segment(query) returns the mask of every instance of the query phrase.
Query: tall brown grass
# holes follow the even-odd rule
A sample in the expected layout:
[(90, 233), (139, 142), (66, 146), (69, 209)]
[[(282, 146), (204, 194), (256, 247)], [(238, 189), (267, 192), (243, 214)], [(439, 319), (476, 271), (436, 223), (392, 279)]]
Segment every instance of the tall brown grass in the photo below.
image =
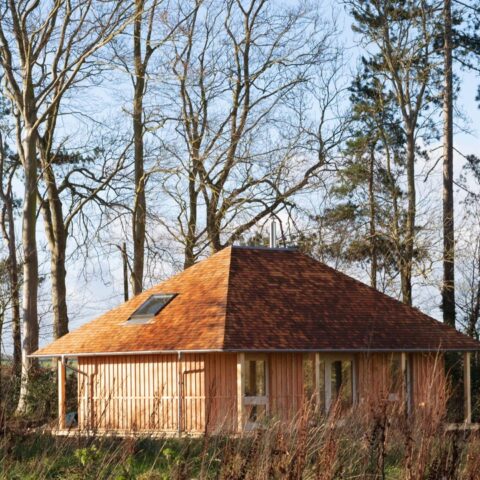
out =
[[(480, 480), (480, 432), (468, 429), (448, 430), (446, 422), (446, 407), (448, 395), (437, 395), (442, 376), (436, 376), (433, 370), (431, 379), (425, 382), (424, 398), (410, 413), (406, 411), (404, 400), (392, 401), (381, 388), (372, 388), (376, 395), (365, 395), (355, 409), (346, 409), (339, 401), (333, 405), (328, 415), (319, 414), (313, 403), (306, 403), (294, 418), (288, 421), (272, 418), (267, 419), (257, 430), (239, 435), (230, 435), (222, 432), (208, 433), (198, 438), (153, 438), (138, 431), (136, 438), (119, 438), (75, 432), (68, 438), (43, 435), (18, 425), (14, 428), (6, 423), (0, 441), (0, 478), (131, 479), (220, 479), (224, 480), (301, 479), (330, 480), (338, 479), (425, 480)], [(449, 391), (447, 385), (440, 390)]]

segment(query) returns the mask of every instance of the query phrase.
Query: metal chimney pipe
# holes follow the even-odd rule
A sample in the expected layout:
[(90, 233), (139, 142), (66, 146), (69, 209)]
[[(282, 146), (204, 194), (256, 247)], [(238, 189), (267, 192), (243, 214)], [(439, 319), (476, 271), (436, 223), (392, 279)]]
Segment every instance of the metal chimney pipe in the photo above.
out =
[(270, 225), (270, 248), (276, 248), (277, 246), (276, 226), (276, 222), (273, 218)]

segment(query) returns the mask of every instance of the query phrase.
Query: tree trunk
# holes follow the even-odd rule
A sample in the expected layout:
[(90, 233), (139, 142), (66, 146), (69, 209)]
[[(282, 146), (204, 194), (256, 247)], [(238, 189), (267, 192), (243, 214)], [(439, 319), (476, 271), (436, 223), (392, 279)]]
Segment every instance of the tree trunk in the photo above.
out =
[(197, 203), (198, 193), (196, 189), (196, 180), (195, 175), (191, 171), (189, 182), (189, 213), (187, 229), (187, 233), (185, 241), (184, 262), (184, 267), (185, 269), (191, 266), (195, 263), (195, 255), (194, 251), (196, 240), (197, 216)]
[(24, 257), (23, 272), (23, 333), (22, 356), (22, 376), (19, 400), (17, 410), (20, 414), (26, 411), (26, 398), (28, 391), (29, 378), (34, 361), (28, 356), (38, 349), (39, 331), (37, 306), (38, 290), (38, 255), (36, 242), (37, 178), (36, 133), (32, 127), (34, 121), (26, 121), (24, 128), (24, 138), (22, 142), (24, 167), (24, 185), (25, 189), (23, 209), (22, 232), (22, 240)]
[(66, 246), (66, 239), (64, 236), (61, 240), (57, 239), (56, 245), (51, 250), (51, 275), (52, 301), (54, 316), (54, 335), (56, 339), (59, 338), (68, 333), (68, 317), (66, 297), (66, 270), (65, 266)]
[[(13, 348), (12, 355), (12, 371), (16, 379), (19, 379), (21, 374), (21, 347), (19, 281), (17, 253), (17, 244), (15, 228), (13, 180), (17, 165), (13, 165), (11, 170), (7, 175), (7, 171), (2, 168), (2, 175), (8, 179), (4, 190), (3, 183), (0, 190), (3, 206), (1, 218), (1, 226), (2, 232), (8, 251), (7, 264), (9, 288), (10, 292), (12, 333), (12, 344)], [(2, 167), (5, 165), (6, 153), (3, 148), (4, 144), (3, 136), (0, 135), (0, 150)]]
[(129, 297), (129, 292), (128, 271), (128, 266), (127, 249), (126, 244), (124, 241), (121, 248), (122, 257), (123, 269), (123, 276), (124, 298), (124, 302), (128, 301)]
[(444, 116), (443, 165), (443, 272), (442, 297), (443, 322), (455, 328), (455, 284), (454, 273), (455, 263), (454, 256), (455, 252), (454, 221), (453, 180), (453, 100), (452, 77), (452, 33), (451, 0), (444, 0), (444, 102), (443, 106)]
[(376, 289), (377, 287), (377, 278), (378, 262), (377, 253), (376, 224), (375, 217), (376, 211), (375, 207), (374, 184), (374, 162), (375, 160), (374, 149), (373, 147), (370, 153), (369, 172), (368, 192), (369, 194), (369, 213), (370, 217), (369, 221), (370, 225), (369, 227), (371, 266), (370, 279), (371, 277), (371, 286)]
[(10, 196), (6, 205), (6, 209), (8, 225), (8, 270), (12, 308), (12, 330), (13, 352), (13, 370), (15, 377), (19, 378), (21, 374), (21, 342), (20, 319), (20, 306), (19, 289), (18, 266), (16, 247), (16, 239), (13, 206), (13, 200)]
[(141, 47), (142, 37), (141, 39), (142, 14), (144, 6), (143, 0), (135, 0), (136, 14), (134, 25), (134, 59), (135, 71), (133, 109), (133, 120), (135, 184), (135, 190), (132, 225), (133, 243), (133, 267), (131, 277), (133, 294), (137, 296), (143, 289), (145, 232), (146, 214), (145, 179), (144, 164), (144, 141), (143, 136), (144, 132), (143, 117), (143, 101), (145, 86), (145, 73), (144, 64), (142, 58)]
[[(2, 365), (2, 350), (0, 347), (0, 408), (1, 406), (0, 413), (0, 429), (3, 424), (3, 409), (4, 411), (3, 404), (3, 391), (4, 389), (2, 383), (3, 374), (2, 369), (3, 369)], [(3, 330), (4, 318), (3, 307), (0, 313), (0, 345), (4, 344), (2, 340), (3, 336)]]
[(472, 293), (472, 304), (471, 309), (468, 313), (468, 319), (466, 333), (473, 338), (478, 339), (477, 325), (480, 315), (480, 281), (474, 288), (474, 290)]
[(47, 191), (47, 197), (42, 206), (42, 210), (50, 255), (51, 293), (54, 320), (53, 335), (56, 340), (69, 332), (68, 323), (69, 323), (66, 296), (66, 268), (65, 264), (66, 260), (67, 233), (64, 221), (62, 205), (51, 164), (52, 159), (40, 144), (40, 153), (42, 161), (42, 172)]
[(413, 128), (409, 128), (407, 132), (407, 196), (408, 202), (407, 209), (405, 247), (402, 253), (401, 286), (403, 302), (408, 305), (412, 305), (412, 281), (411, 283), (412, 274), (414, 251), (415, 231), (416, 209), (415, 163), (415, 141)]
[(209, 240), (211, 253), (213, 254), (221, 250), (222, 246), (220, 236), (220, 225), (218, 216), (215, 211), (215, 207), (212, 207), (212, 203), (216, 205), (216, 200), (210, 202), (210, 208), (207, 214), (207, 229)]
[(2, 192), (3, 211), (1, 228), (7, 247), (8, 253), (7, 262), (8, 278), (10, 294), (10, 299), (12, 307), (11, 312), (13, 351), (13, 360), (12, 369), (15, 377), (19, 379), (21, 372), (21, 348), (20, 315), (19, 285), (18, 272), (18, 265), (16, 247), (16, 242), (15, 223), (13, 207), (14, 202), (11, 182), (7, 186), (6, 192)]

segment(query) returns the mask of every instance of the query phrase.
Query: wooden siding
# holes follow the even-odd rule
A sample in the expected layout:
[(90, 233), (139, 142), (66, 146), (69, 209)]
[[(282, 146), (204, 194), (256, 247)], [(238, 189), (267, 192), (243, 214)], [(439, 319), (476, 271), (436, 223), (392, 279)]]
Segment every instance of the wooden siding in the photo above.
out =
[[(79, 424), (80, 429), (128, 431), (202, 432), (235, 431), (237, 427), (237, 353), (210, 353), (206, 354), (183, 354), (180, 360), (176, 354), (84, 357), (78, 358), (78, 367), (81, 372), (78, 379), (78, 401)], [(282, 421), (291, 421), (303, 406), (303, 353), (270, 353), (268, 357), (267, 393), (269, 400), (268, 408), (270, 417)], [(431, 354), (407, 354), (411, 383), (412, 407), (417, 410), (432, 407), (440, 413), (445, 397), (445, 381), (443, 357)], [(355, 354), (356, 389), (355, 397), (362, 403), (388, 399), (391, 385), (389, 361), (391, 353)], [(406, 389), (402, 388), (396, 403), (404, 406)], [(178, 423), (179, 407), (178, 400), (181, 387), (180, 430)]]
[[(178, 431), (178, 389), (182, 388), (181, 417), (181, 431), (190, 432), (203, 432), (207, 427), (211, 430), (223, 428), (235, 429), (234, 413), (236, 408), (236, 354), (187, 354), (182, 356), (180, 362), (177, 355), (165, 355), (79, 357), (79, 370), (83, 372), (79, 377), (79, 426), (83, 429), (150, 431)], [(179, 370), (181, 374), (181, 387), (179, 383)]]
[[(407, 381), (411, 382), (411, 407), (415, 410), (422, 409), (428, 406), (437, 409), (445, 402), (445, 383), (444, 360), (442, 355), (422, 353), (406, 354), (407, 363), (404, 374), (403, 383), (397, 403), (404, 404), (406, 400), (407, 390)], [(357, 394), (360, 402), (373, 403), (393, 399), (389, 398), (392, 382), (389, 369), (390, 353), (372, 353), (370, 354), (357, 354), (356, 359), (356, 368), (358, 377), (357, 388)], [(408, 368), (411, 373), (406, 373)]]
[(213, 353), (205, 355), (205, 376), (206, 394), (207, 400), (205, 413), (207, 428), (209, 432), (222, 431), (235, 431), (237, 423), (237, 381), (236, 377), (237, 365), (237, 353)]
[(422, 353), (411, 355), (412, 385), (413, 407), (416, 411), (427, 408), (435, 410), (439, 416), (443, 415), (445, 407), (446, 395), (446, 384), (444, 360), (443, 355)]
[(391, 382), (389, 368), (389, 360), (391, 354), (377, 353), (365, 354), (359, 354), (356, 356), (357, 386), (357, 398), (360, 403), (373, 403), (384, 400), (388, 397), (389, 389)]
[(84, 373), (79, 376), (79, 428), (114, 430), (156, 430), (173, 431), (178, 429), (177, 415), (178, 409), (178, 359), (176, 355), (144, 355), (136, 356), (79, 357), (78, 369)]
[(273, 353), (269, 355), (269, 381), (270, 415), (274, 418), (284, 421), (292, 420), (301, 409), (303, 398), (303, 353)]

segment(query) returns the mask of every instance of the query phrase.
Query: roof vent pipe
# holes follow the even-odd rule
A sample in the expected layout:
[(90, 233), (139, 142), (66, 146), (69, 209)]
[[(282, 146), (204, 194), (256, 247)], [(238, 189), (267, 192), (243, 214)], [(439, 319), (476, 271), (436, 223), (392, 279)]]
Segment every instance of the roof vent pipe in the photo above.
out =
[(270, 248), (276, 248), (277, 246), (276, 226), (276, 222), (273, 218), (270, 225)]

